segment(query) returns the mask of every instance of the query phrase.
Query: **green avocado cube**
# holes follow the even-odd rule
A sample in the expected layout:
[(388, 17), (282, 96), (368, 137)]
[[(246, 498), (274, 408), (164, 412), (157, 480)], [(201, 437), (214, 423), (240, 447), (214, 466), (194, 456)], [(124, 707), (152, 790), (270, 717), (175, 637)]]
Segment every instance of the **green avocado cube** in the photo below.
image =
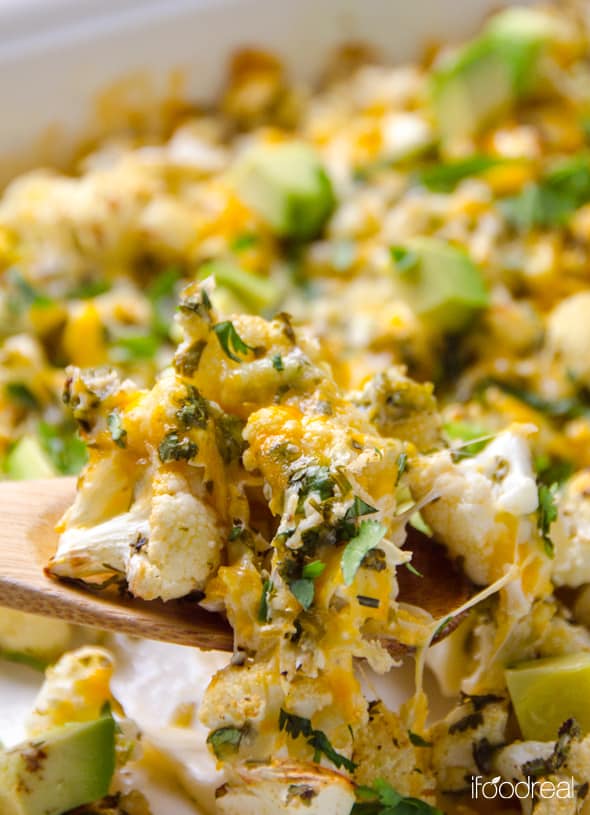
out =
[(60, 815), (76, 807), (93, 802), (107, 795), (115, 767), (115, 723), (110, 715), (89, 722), (68, 724), (0, 753), (0, 812), (4, 815)]
[(511, 699), (524, 740), (532, 740), (547, 741), (556, 739), (558, 730), (565, 721), (571, 718), (576, 720), (585, 734), (590, 733), (590, 653), (582, 652), (577, 654), (533, 660), (523, 663), (505, 671), (506, 679)]
[(540, 77), (539, 67), (545, 46), (550, 42), (552, 33), (552, 19), (545, 13), (537, 10), (517, 7), (505, 11), (493, 17), (480, 36), (463, 47), (435, 71), (432, 78), (431, 93), (436, 116), (444, 137), (452, 137), (473, 133), (510, 109), (514, 102), (530, 93), (537, 87)]
[(278, 301), (280, 294), (277, 284), (273, 279), (243, 269), (232, 261), (219, 259), (206, 262), (199, 268), (198, 280), (203, 280), (208, 277), (213, 276), (217, 284), (228, 291), (236, 297), (239, 303), (255, 313), (261, 313), (273, 307)]
[(267, 222), (278, 236), (302, 241), (312, 239), (320, 233), (335, 206), (335, 199), (330, 179), (313, 148), (301, 142), (286, 142), (260, 145), (249, 150), (237, 163), (234, 173), (235, 184), (240, 197)]
[(55, 476), (56, 472), (52, 464), (37, 438), (32, 435), (25, 435), (15, 444), (7, 455), (4, 462), (4, 470), (10, 478), (16, 480), (42, 478), (47, 478)]
[(423, 237), (413, 239), (402, 247), (391, 247), (396, 269), (399, 294), (421, 318), (433, 328), (445, 332), (458, 331), (465, 327), (475, 313), (489, 304), (489, 297), (480, 271), (465, 252), (440, 239)]

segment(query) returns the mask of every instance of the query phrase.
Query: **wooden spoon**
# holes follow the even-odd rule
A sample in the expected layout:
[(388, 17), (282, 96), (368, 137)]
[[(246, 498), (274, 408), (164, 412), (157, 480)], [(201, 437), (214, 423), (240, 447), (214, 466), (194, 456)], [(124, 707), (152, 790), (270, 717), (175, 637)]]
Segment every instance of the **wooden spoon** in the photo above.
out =
[(67, 507), (73, 502), (76, 486), (74, 477), (41, 480), (0, 482), (0, 605), (44, 616), (59, 618), (73, 623), (186, 645), (196, 646), (205, 650), (233, 650), (233, 637), (231, 629), (222, 616), (205, 611), (192, 601), (145, 601), (120, 597), (109, 593), (99, 594), (50, 577), (44, 570), (57, 545), (55, 525)]
[[(73, 623), (211, 650), (233, 651), (232, 630), (222, 616), (208, 612), (189, 599), (164, 602), (121, 597), (111, 592), (100, 593), (70, 581), (56, 579), (48, 574), (46, 566), (57, 547), (56, 523), (74, 498), (76, 486), (75, 478), (0, 482), (0, 605), (39, 615), (59, 618)], [(442, 547), (408, 526), (409, 534), (407, 545), (414, 553), (413, 561), (424, 577), (416, 578), (406, 569), (400, 569), (400, 598), (428, 610), (436, 617), (443, 616), (459, 606), (469, 595), (469, 586), (448, 559)], [(390, 640), (386, 645), (394, 652), (408, 652), (408, 647)], [(441, 635), (446, 636), (464, 615), (460, 615)]]

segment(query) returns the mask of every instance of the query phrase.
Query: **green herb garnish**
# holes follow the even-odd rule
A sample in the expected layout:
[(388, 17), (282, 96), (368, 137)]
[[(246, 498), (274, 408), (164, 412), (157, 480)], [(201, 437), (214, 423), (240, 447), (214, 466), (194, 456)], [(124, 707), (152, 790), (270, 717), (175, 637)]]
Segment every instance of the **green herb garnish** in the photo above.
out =
[(267, 623), (270, 618), (269, 600), (274, 587), (272, 580), (266, 579), (263, 583), (262, 592), (258, 612), (258, 621), (262, 623)]
[(229, 755), (234, 754), (238, 751), (244, 733), (241, 729), (231, 726), (226, 726), (218, 729), (209, 734), (207, 741), (211, 746), (215, 754), (218, 759), (223, 759)]
[(351, 815), (444, 815), (441, 811), (427, 803), (416, 798), (404, 796), (399, 793), (388, 783), (381, 779), (377, 779), (371, 787), (359, 786), (356, 791), (358, 800), (351, 810)]
[(115, 409), (107, 415), (107, 427), (114, 443), (121, 448), (126, 448), (127, 444), (127, 432), (123, 427), (120, 411)]
[(302, 736), (307, 739), (307, 744), (314, 749), (314, 761), (318, 763), (322, 754), (338, 768), (344, 767), (347, 771), (352, 772), (357, 768), (355, 763), (335, 750), (324, 733), (313, 728), (310, 720), (287, 712), (281, 708), (279, 716), (279, 730), (287, 732), (294, 740)]
[(385, 526), (377, 521), (366, 520), (361, 522), (358, 534), (349, 541), (343, 552), (341, 562), (341, 568), (345, 585), (351, 585), (365, 555), (381, 541), (387, 530)]
[(187, 461), (194, 457), (198, 452), (198, 447), (194, 442), (187, 438), (181, 439), (176, 431), (170, 431), (165, 435), (158, 448), (160, 460), (164, 463), (172, 461), (186, 460)]
[(302, 577), (305, 579), (315, 579), (321, 575), (324, 571), (326, 567), (325, 563), (319, 560), (314, 561), (304, 565), (302, 572)]
[(552, 524), (558, 517), (558, 511), (555, 496), (557, 488), (556, 484), (549, 486), (545, 484), (538, 484), (538, 494), (539, 506), (537, 512), (537, 523), (543, 542), (545, 551), (548, 557), (553, 558), (555, 549), (554, 544), (549, 534), (550, 528)]
[(253, 349), (242, 340), (231, 321), (223, 321), (213, 326), (213, 330), (217, 337), (221, 347), (225, 354), (232, 360), (239, 363), (242, 361), (238, 354), (246, 355)]

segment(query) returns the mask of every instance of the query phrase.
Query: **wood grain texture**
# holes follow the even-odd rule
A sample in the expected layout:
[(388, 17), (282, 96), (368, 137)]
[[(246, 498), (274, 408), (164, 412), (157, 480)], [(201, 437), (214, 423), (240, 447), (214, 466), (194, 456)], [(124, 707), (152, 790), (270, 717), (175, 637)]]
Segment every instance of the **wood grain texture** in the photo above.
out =
[(70, 622), (158, 640), (199, 647), (204, 650), (233, 650), (232, 630), (221, 616), (203, 610), (193, 601), (150, 602), (97, 593), (70, 585), (47, 575), (44, 569), (58, 542), (54, 526), (74, 497), (76, 480), (71, 477), (30, 481), (0, 482), (0, 605), (44, 616), (56, 617)]

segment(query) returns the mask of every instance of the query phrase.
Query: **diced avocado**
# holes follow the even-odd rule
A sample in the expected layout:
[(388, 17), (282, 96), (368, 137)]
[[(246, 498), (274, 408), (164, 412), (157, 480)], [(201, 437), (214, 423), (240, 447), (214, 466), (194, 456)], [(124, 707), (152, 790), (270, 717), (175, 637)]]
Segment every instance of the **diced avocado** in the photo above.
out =
[(16, 480), (53, 477), (56, 472), (48, 457), (35, 436), (25, 435), (17, 442), (7, 455), (4, 464), (5, 473), (11, 478)]
[(476, 311), (488, 305), (488, 294), (480, 272), (465, 252), (440, 239), (423, 237), (412, 239), (403, 247), (393, 247), (392, 252), (396, 266), (400, 294), (417, 314), (436, 329), (444, 331), (456, 331), (463, 328)]
[(555, 739), (559, 728), (569, 718), (575, 718), (584, 733), (590, 733), (590, 653), (584, 652), (565, 656), (540, 659), (523, 663), (505, 672), (507, 684), (523, 737), (528, 740), (538, 740), (543, 741)]
[(321, 230), (334, 208), (335, 201), (331, 183), (322, 164), (311, 146), (298, 142), (287, 142), (261, 145), (253, 148), (242, 157), (235, 169), (235, 184), (241, 198), (269, 223), (278, 236), (300, 240), (313, 239)]
[(510, 108), (514, 102), (532, 92), (539, 82), (539, 68), (545, 45), (550, 42), (553, 28), (550, 16), (541, 11), (519, 7), (506, 10), (492, 18), (482, 34), (459, 50), (433, 74), (432, 96), (436, 114), (443, 134), (449, 137), (473, 133)]
[(0, 752), (0, 812), (4, 815), (60, 815), (74, 808), (94, 801), (103, 797), (108, 793), (115, 766), (115, 724), (111, 716), (105, 716), (96, 720), (79, 724), (67, 724), (40, 737), (23, 743), (9, 750)]
[(227, 289), (248, 308), (254, 312), (262, 312), (276, 304), (279, 296), (278, 288), (273, 280), (243, 269), (234, 262), (221, 260), (211, 260), (200, 267), (198, 278), (202, 280), (213, 275), (217, 284)]

